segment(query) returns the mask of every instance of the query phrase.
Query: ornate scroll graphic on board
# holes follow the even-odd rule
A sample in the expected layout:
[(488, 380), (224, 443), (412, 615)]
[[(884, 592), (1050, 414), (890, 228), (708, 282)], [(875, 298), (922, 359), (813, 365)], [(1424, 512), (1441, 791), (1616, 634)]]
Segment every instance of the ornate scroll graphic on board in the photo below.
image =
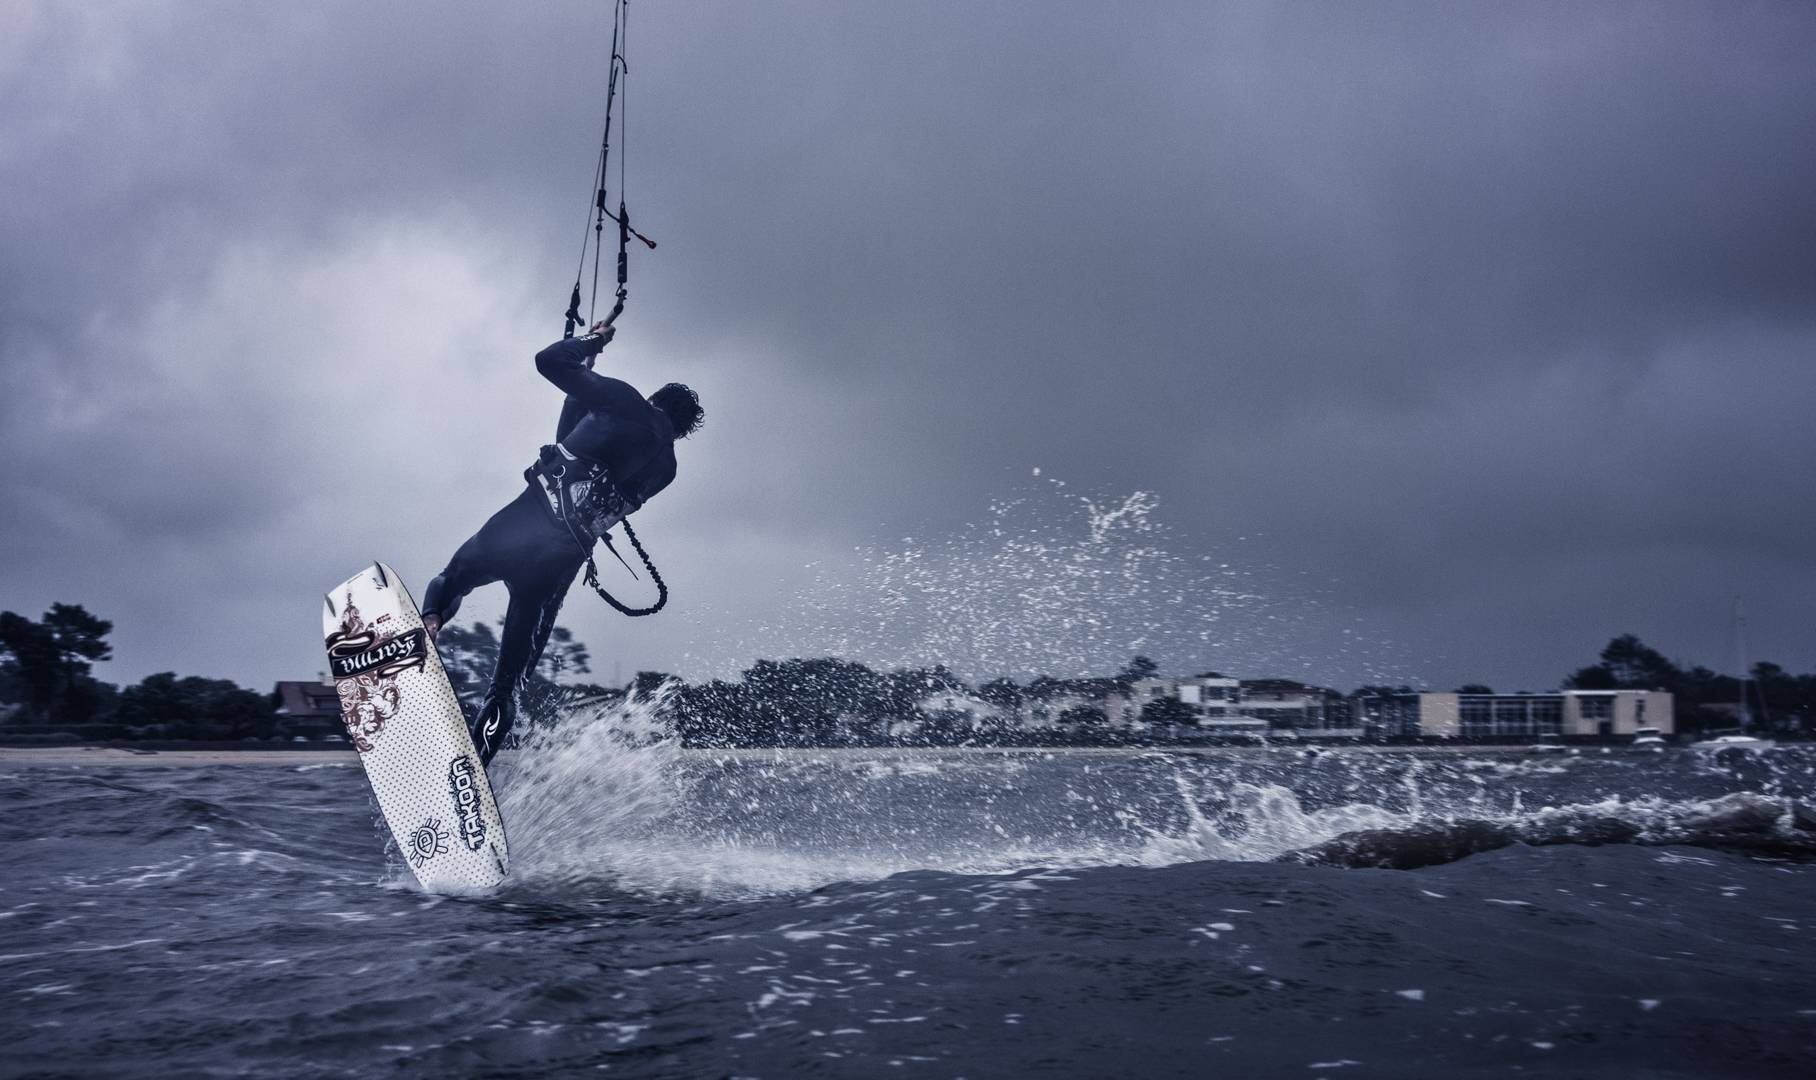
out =
[[(329, 662), (350, 738), (361, 753), (372, 751), (388, 720), (397, 712), (401, 699), (396, 680), (404, 672), (424, 665), (426, 658), (426, 638), (421, 628), (402, 633), (366, 625), (348, 591), (339, 629), (326, 639)], [(390, 615), (380, 615), (378, 625), (390, 620)]]

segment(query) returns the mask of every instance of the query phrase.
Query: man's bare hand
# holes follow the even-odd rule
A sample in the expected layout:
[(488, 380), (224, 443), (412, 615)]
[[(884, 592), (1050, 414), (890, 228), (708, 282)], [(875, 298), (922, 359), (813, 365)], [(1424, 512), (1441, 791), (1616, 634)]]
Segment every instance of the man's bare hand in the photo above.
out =
[(615, 335), (615, 328), (606, 321), (602, 320), (593, 325), (589, 330), (589, 335), (597, 335), (602, 336), (605, 342), (609, 343)]

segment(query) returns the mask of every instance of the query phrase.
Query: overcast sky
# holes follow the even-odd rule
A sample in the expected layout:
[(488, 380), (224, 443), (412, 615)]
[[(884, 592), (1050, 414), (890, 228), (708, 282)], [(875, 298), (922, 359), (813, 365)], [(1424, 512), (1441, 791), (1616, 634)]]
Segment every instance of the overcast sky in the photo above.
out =
[[(634, 254), (630, 305), (603, 365), (646, 391), (675, 378), (700, 389), (709, 423), (679, 449), (680, 479), (636, 519), (675, 594), (668, 613), (629, 622), (575, 590), (562, 620), (591, 645), (601, 677), (653, 666), (695, 677), (735, 671), (759, 656), (846, 650), (877, 663), (948, 660), (976, 675), (1033, 669), (1049, 624), (1064, 583), (1030, 602), (1028, 581), (1119, 552), (1156, 573), (1119, 604), (1101, 579), (1076, 594), (1110, 672), (1138, 645), (1175, 671), (1544, 689), (1627, 630), (1682, 659), (1733, 668), (1735, 598), (1745, 602), (1751, 656), (1816, 670), (1816, 12), (1801, 4), (1460, 4), (648, 3), (631, 10), (626, 161), (633, 216), (662, 246)], [(461, 540), (511, 497), (561, 405), (530, 359), (560, 332), (604, 106), (607, 4), (414, 4), (4, 4), (0, 26), (0, 607), (35, 615), (54, 601), (79, 602), (116, 622), (113, 681), (169, 669), (261, 684), (320, 671), (319, 595), (378, 556), (419, 592)], [(1103, 508), (1151, 492), (1138, 534), (1078, 539), (1087, 495)], [(1014, 553), (992, 552), (992, 506), (1017, 506)], [(493, 586), (462, 613), (497, 618), (503, 589)], [(998, 594), (992, 573), (1013, 563), (1022, 584)]]

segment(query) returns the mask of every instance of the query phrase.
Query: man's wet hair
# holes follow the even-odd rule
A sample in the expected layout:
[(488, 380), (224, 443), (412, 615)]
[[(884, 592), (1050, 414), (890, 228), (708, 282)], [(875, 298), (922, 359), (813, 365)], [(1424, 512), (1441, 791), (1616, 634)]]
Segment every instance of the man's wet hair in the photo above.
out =
[(669, 418), (678, 438), (685, 438), (700, 429), (704, 421), (704, 412), (696, 392), (685, 384), (671, 383), (662, 387), (649, 397), (649, 401)]

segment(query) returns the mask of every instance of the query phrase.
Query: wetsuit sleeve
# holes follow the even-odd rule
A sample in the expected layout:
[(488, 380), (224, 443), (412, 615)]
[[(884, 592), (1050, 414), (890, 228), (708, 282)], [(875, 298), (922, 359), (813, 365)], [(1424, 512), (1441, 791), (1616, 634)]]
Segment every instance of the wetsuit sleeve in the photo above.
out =
[(571, 395), (566, 398), (558, 420), (554, 441), (558, 443), (564, 441), (579, 422), (589, 413), (584, 404)]
[[(603, 340), (593, 334), (556, 342), (538, 353), (535, 360), (538, 372), (569, 395), (570, 404), (577, 400), (579, 405), (573, 417), (575, 423), (585, 411), (604, 411), (610, 413), (619, 409), (645, 406), (643, 399), (631, 384), (592, 372), (586, 365), (587, 359), (598, 354), (603, 347)], [(563, 422), (568, 420), (569, 406), (564, 405)]]
[[(564, 440), (589, 411), (585, 404), (570, 394), (565, 400), (558, 420), (554, 441), (558, 443)], [(586, 335), (577, 339), (567, 339), (543, 351), (547, 353), (558, 348), (567, 348), (572, 341), (586, 343), (584, 347), (576, 348), (580, 363), (584, 366), (588, 358), (595, 356), (602, 350), (603, 343), (593, 335)], [(543, 371), (543, 360), (540, 354), (537, 359), (538, 371)]]

